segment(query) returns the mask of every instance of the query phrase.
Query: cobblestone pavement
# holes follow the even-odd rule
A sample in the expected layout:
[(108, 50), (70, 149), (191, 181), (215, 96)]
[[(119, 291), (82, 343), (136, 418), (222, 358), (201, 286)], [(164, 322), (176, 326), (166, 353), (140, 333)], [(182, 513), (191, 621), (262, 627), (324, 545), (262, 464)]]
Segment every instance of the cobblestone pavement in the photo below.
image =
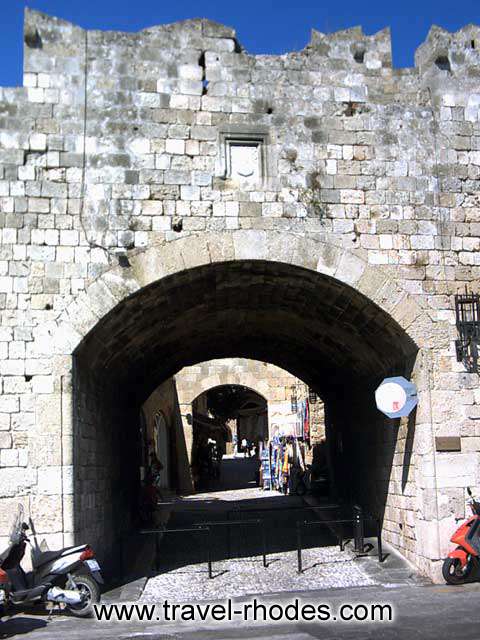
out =
[(305, 550), (303, 554), (303, 574), (297, 574), (297, 556), (295, 550), (268, 556), (268, 567), (264, 569), (261, 557), (232, 559), (214, 563), (213, 569), (214, 578), (209, 580), (207, 566), (198, 564), (186, 566), (164, 573), (148, 580), (141, 601), (154, 602), (165, 599), (177, 602), (217, 599), (253, 594), (282, 592), (287, 591), (304, 591), (314, 589), (366, 586), (379, 583), (369, 577), (350, 551), (340, 552), (336, 546)]
[(255, 475), (260, 463), (258, 459), (254, 458), (245, 458), (238, 456), (225, 455), (222, 460), (221, 469), (221, 475), (220, 479), (212, 484), (208, 489), (206, 488), (201, 492), (191, 495), (179, 500), (180, 503), (192, 503), (218, 501), (239, 501), (256, 498), (260, 499), (274, 495), (281, 497), (281, 493), (274, 491), (264, 491), (258, 487), (255, 479)]
[(214, 501), (218, 500), (231, 501), (240, 501), (254, 499), (262, 499), (276, 497), (280, 498), (285, 497), (279, 492), (274, 490), (270, 491), (266, 491), (256, 486), (248, 486), (242, 489), (232, 489), (228, 490), (222, 489), (215, 491), (194, 494), (185, 499), (189, 502), (196, 503), (206, 501)]
[[(280, 506), (280, 502), (291, 503), (299, 500), (296, 496), (286, 496), (275, 490), (264, 490), (257, 486), (255, 475), (260, 463), (258, 459), (229, 456), (224, 456), (221, 467), (221, 477), (209, 487), (200, 492), (175, 499), (175, 511), (191, 508), (197, 509), (203, 505), (208, 506), (210, 510), (215, 507), (215, 502), (220, 507), (222, 502), (228, 503), (235, 502), (239, 508), (253, 505), (247, 501), (267, 500), (277, 498), (276, 506)], [(231, 508), (231, 504), (224, 507)]]
[[(350, 547), (339, 551), (336, 536), (327, 527), (311, 526), (302, 528), (303, 572), (297, 573), (297, 521), (320, 523), (316, 514), (299, 496), (285, 496), (275, 491), (263, 491), (254, 484), (254, 473), (259, 461), (232, 457), (223, 461), (221, 480), (208, 491), (177, 499), (174, 504), (168, 526), (172, 528), (186, 528), (207, 522), (211, 533), (183, 533), (167, 536), (161, 541), (159, 573), (147, 581), (141, 600), (147, 602), (157, 602), (162, 599), (179, 602), (217, 599), (250, 595), (319, 589), (411, 583), (412, 570), (402, 559), (390, 553), (387, 562), (379, 564), (376, 557), (357, 559)], [(268, 567), (264, 569), (262, 561), (262, 539), (255, 519), (260, 519), (267, 551)], [(213, 561), (213, 578), (209, 580), (206, 558), (209, 547)], [(339, 517), (335, 504), (334, 511), (328, 512), (330, 518)]]
[[(175, 500), (169, 524), (169, 528), (188, 527), (208, 520), (212, 531), (207, 537), (196, 534), (171, 535), (162, 540), (161, 555), (161, 567), (158, 575), (149, 579), (142, 597), (143, 601), (157, 601), (161, 598), (189, 601), (293, 590), (303, 591), (314, 588), (349, 587), (378, 584), (361, 567), (349, 550), (340, 553), (334, 536), (326, 528), (314, 527), (304, 531), (303, 574), (297, 574), (296, 535), (296, 520), (316, 520), (315, 516), (299, 496), (286, 496), (276, 491), (264, 491), (256, 486), (254, 476), (259, 461), (253, 459), (229, 458), (223, 460), (221, 480), (207, 491)], [(261, 518), (268, 552), (268, 568), (263, 567), (261, 555), (262, 546), (258, 528), (254, 526), (237, 525), (235, 521)], [(206, 558), (208, 544), (214, 561), (214, 578), (209, 580)], [(224, 527), (223, 520), (234, 525)]]

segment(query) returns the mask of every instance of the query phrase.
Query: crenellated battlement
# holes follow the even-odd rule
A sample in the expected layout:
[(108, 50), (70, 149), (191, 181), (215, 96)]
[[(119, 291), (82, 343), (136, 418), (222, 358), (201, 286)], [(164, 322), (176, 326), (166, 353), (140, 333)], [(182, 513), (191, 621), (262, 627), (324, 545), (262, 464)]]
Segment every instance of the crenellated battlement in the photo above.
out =
[(308, 47), (318, 52), (322, 52), (327, 57), (333, 60), (344, 60), (352, 64), (353, 69), (358, 70), (359, 66), (364, 64), (366, 69), (371, 70), (392, 67), (391, 41), (390, 30), (386, 28), (371, 36), (365, 35), (360, 26), (332, 33), (326, 34), (313, 29), (310, 43)]
[[(25, 43), (24, 73), (47, 73), (53, 70), (56, 59), (67, 59), (70, 73), (80, 72), (73, 60), (80, 61), (86, 40), (91, 47), (97, 47), (105, 55), (127, 55), (139, 60), (160, 61), (173, 52), (180, 58), (197, 61), (198, 54), (209, 52), (221, 54), (244, 54), (237, 60), (240, 67), (248, 61), (269, 59), (281, 61), (292, 57), (317, 55), (326, 65), (339, 63), (354, 73), (367, 73), (392, 68), (391, 35), (388, 27), (372, 35), (366, 35), (360, 26), (332, 33), (323, 33), (313, 28), (310, 41), (302, 51), (270, 56), (248, 54), (238, 41), (234, 29), (207, 19), (197, 18), (152, 27), (133, 33), (110, 31), (87, 31), (70, 23), (35, 10), (25, 9), (24, 39)], [(452, 76), (477, 77), (480, 60), (480, 27), (472, 24), (464, 27), (454, 34), (436, 26), (432, 27), (425, 42), (415, 52), (415, 68), (421, 75), (447, 71)]]
[(480, 26), (470, 24), (453, 33), (435, 25), (431, 27), (427, 39), (417, 50), (415, 56), (415, 64), (422, 74), (443, 72), (461, 80), (478, 79), (480, 75)]

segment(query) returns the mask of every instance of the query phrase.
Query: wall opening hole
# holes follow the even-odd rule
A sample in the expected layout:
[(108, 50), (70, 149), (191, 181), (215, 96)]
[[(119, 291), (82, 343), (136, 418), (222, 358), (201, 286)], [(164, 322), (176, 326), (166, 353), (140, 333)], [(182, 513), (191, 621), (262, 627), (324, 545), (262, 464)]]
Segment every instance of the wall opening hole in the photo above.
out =
[(35, 27), (26, 27), (24, 38), (25, 43), (29, 48), (38, 49), (42, 49), (42, 41), (40, 35), (38, 31)]
[(450, 62), (448, 56), (443, 55), (436, 57), (435, 64), (439, 69), (444, 70), (449, 72), (451, 71), (451, 67)]
[(32, 379), (32, 375), (25, 375), (24, 377), (26, 382), (30, 382)]
[(354, 52), (354, 59), (357, 63), (362, 64), (364, 63), (365, 51), (363, 50), (358, 50)]
[(53, 307), (52, 304), (48, 303), (45, 306), (45, 310), (52, 310)]
[(127, 268), (131, 266), (129, 261), (127, 255), (123, 254), (119, 254), (118, 256), (118, 260), (119, 266), (121, 266), (123, 268)]
[(272, 108), (274, 107), (268, 107), (266, 111), (266, 113), (270, 115), (273, 114), (274, 109)]
[(173, 220), (173, 222), (172, 227), (175, 232), (181, 232), (183, 229), (183, 220), (180, 218)]
[(206, 69), (205, 52), (202, 52), (198, 60), (198, 64), (202, 69), (202, 95), (206, 95), (208, 90), (208, 86), (209, 82), (206, 78)]
[(354, 116), (357, 112), (358, 108), (358, 104), (355, 102), (350, 101), (345, 103), (344, 104), (345, 108), (344, 113), (345, 116), (350, 117)]
[(475, 49), (476, 47), (475, 40), (472, 39), (470, 45), (472, 49)]

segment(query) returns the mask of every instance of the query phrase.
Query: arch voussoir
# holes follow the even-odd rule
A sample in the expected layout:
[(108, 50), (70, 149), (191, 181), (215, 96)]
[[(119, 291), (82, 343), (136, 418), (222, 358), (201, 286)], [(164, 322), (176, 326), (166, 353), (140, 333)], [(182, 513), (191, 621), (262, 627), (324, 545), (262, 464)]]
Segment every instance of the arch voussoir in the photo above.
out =
[(84, 337), (97, 321), (124, 299), (139, 290), (165, 277), (196, 267), (236, 260), (263, 260), (293, 265), (331, 277), (355, 289), (392, 316), (404, 330), (411, 330), (421, 317), (423, 326), (432, 322), (410, 293), (405, 291), (381, 266), (368, 264), (361, 250), (352, 250), (296, 233), (274, 231), (238, 230), (233, 232), (199, 233), (151, 246), (144, 250), (136, 251), (128, 255), (129, 264), (127, 268), (115, 267), (103, 273), (70, 305), (61, 319), (69, 322), (76, 333)]

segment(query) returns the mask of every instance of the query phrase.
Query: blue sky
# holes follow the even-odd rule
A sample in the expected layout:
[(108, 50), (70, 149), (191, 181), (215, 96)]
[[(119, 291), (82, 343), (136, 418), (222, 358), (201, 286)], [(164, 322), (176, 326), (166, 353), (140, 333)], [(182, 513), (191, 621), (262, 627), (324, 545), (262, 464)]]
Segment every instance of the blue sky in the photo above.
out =
[(193, 17), (206, 17), (236, 28), (239, 41), (250, 53), (280, 53), (303, 48), (308, 41), (311, 27), (327, 32), (362, 24), (365, 33), (371, 34), (389, 25), (392, 31), (394, 63), (396, 67), (413, 66), (414, 50), (425, 38), (431, 25), (437, 24), (451, 31), (472, 22), (480, 25), (480, 0), (398, 0), (394, 2), (386, 0), (322, 0), (242, 0), (238, 1), (188, 0), (165, 1), (159, 0), (28, 0), (3, 0), (1, 4), (0, 39), (0, 86), (13, 86), (21, 84), (22, 62), (22, 31), (24, 6), (28, 6), (73, 22), (85, 28), (108, 29), (132, 31), (155, 25)]

